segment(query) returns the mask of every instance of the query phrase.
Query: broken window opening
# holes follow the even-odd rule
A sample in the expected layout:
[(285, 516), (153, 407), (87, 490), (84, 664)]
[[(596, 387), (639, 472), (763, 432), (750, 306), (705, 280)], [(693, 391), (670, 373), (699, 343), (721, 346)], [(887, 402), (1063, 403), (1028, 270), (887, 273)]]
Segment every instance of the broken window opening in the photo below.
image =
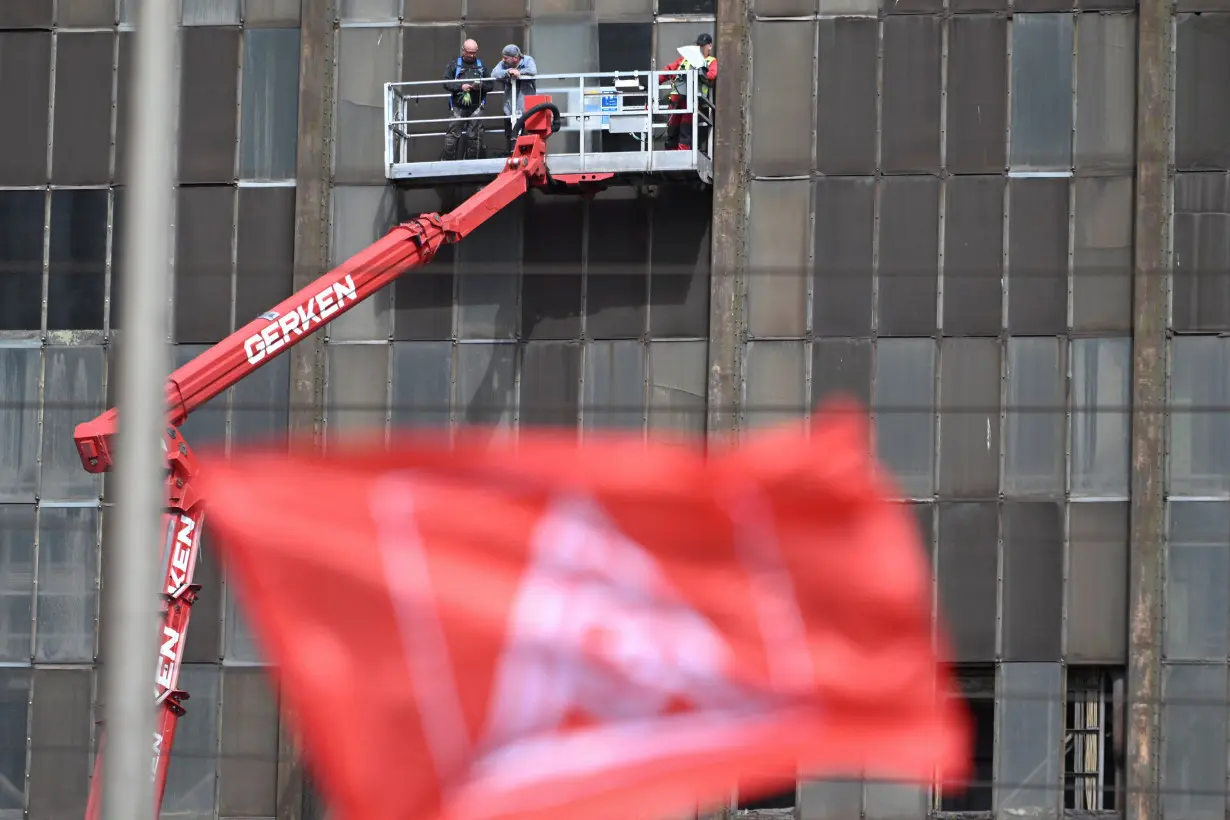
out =
[(1122, 683), (1122, 673), (1118, 670), (1093, 668), (1069, 668), (1068, 675), (1065, 738), (1064, 804), (1067, 810), (1117, 811), (1116, 789), (1119, 779), (1118, 745), (1120, 741), (1117, 723), (1122, 718), (1113, 690)]
[(939, 784), (933, 788), (932, 809), (938, 812), (985, 812), (993, 810), (992, 791), (994, 771), (995, 705), (995, 672), (993, 668), (970, 668), (955, 669), (956, 683), (961, 697), (965, 698), (973, 725), (974, 742), (971, 777), (961, 792), (951, 789), (946, 793)]

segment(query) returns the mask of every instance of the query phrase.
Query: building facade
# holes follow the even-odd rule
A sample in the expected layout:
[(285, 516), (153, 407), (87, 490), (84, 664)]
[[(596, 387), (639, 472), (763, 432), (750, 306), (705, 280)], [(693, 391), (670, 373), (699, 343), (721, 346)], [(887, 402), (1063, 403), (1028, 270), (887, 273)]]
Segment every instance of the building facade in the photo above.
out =
[[(771, 804), (798, 818), (896, 820), (957, 812), (999, 817), (1113, 811), (1134, 820), (1226, 818), (1230, 618), (1230, 109), (1230, 2), (1221, 0), (721, 0), (182, 0), (172, 343), (181, 364), (410, 215), (450, 207), (464, 189), (395, 190), (384, 180), (382, 82), (436, 78), (470, 36), (493, 65), (504, 43), (520, 43), (546, 73), (659, 68), (703, 30), (714, 33), (721, 70), (714, 190), (675, 185), (606, 191), (591, 201), (532, 196), (202, 409), (183, 428), (193, 444), (237, 447), (256, 438), (422, 425), (617, 427), (698, 435), (799, 416), (834, 391), (853, 392), (874, 409), (880, 450), (916, 514), (935, 567), (935, 594), (977, 722), (977, 782), (961, 797), (878, 783), (809, 781)], [(135, 0), (4, 0), (0, 11), (0, 447), (0, 819), (81, 817), (101, 704), (99, 594), (106, 572), (107, 482), (80, 470), (72, 428), (114, 402), (120, 280)], [(318, 817), (245, 622), (206, 537), (182, 686), (193, 694), (175, 748), (163, 815), (178, 818)]]

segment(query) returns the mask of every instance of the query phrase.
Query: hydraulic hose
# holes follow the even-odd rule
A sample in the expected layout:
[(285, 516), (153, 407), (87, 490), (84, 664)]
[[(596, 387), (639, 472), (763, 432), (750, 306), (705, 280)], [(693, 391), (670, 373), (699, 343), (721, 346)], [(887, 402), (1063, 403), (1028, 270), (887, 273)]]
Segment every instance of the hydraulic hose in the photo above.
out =
[(528, 118), (541, 111), (550, 111), (552, 114), (552, 120), (551, 135), (560, 131), (562, 116), (557, 106), (550, 102), (546, 102), (537, 104), (524, 112), (514, 125), (512, 131), (512, 138), (514, 141), (523, 133), (525, 124)]

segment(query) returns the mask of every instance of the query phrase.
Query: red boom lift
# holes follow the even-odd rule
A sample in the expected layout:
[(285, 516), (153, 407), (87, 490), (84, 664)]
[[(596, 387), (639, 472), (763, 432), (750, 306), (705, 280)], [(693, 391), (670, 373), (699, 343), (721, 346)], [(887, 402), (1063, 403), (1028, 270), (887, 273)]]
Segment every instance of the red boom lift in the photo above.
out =
[[(169, 375), (167, 387), (168, 414), (163, 443), (169, 471), (166, 486), (161, 629), (154, 695), (159, 710), (152, 742), (151, 779), (155, 794), (155, 816), (160, 809), (175, 728), (189, 694), (177, 688), (191, 608), (201, 587), (193, 579), (207, 504), (194, 488), (198, 462), (177, 429), (191, 412), (411, 269), (427, 264), (442, 245), (459, 241), (531, 188), (538, 187), (552, 193), (593, 193), (613, 174), (576, 174), (551, 177), (546, 162), (546, 139), (560, 128), (560, 112), (547, 95), (526, 97), (526, 113), (514, 127), (515, 145), (502, 172), (492, 182), (447, 215), (425, 214), (393, 228), (386, 236), (261, 316), (257, 317), (206, 352)], [(118, 427), (115, 408), (77, 427), (74, 436), (84, 468), (91, 473), (105, 472), (112, 466), (111, 439)], [(97, 820), (101, 812), (102, 745), (100, 741), (86, 813), (87, 820)]]

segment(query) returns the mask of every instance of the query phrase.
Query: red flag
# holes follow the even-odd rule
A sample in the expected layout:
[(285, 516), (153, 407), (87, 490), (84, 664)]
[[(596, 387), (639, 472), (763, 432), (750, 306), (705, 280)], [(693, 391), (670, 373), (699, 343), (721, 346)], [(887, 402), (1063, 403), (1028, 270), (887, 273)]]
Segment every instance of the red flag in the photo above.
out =
[(462, 433), (451, 445), (422, 435), (319, 457), (264, 453), (204, 462), (204, 490), (226, 562), (328, 795), (347, 820), (658, 817), (723, 800), (737, 783), (769, 784), (796, 776), (868, 775), (924, 782), (962, 777), (968, 768), (969, 734), (964, 709), (942, 694), (953, 687), (932, 638), (929, 572), (911, 515), (888, 497), (890, 488), (869, 452), (867, 426), (845, 412), (817, 424), (756, 434), (740, 447), (706, 457), (701, 448), (609, 435), (579, 446), (572, 435), (524, 432), (517, 445), (493, 445), (483, 433)]

